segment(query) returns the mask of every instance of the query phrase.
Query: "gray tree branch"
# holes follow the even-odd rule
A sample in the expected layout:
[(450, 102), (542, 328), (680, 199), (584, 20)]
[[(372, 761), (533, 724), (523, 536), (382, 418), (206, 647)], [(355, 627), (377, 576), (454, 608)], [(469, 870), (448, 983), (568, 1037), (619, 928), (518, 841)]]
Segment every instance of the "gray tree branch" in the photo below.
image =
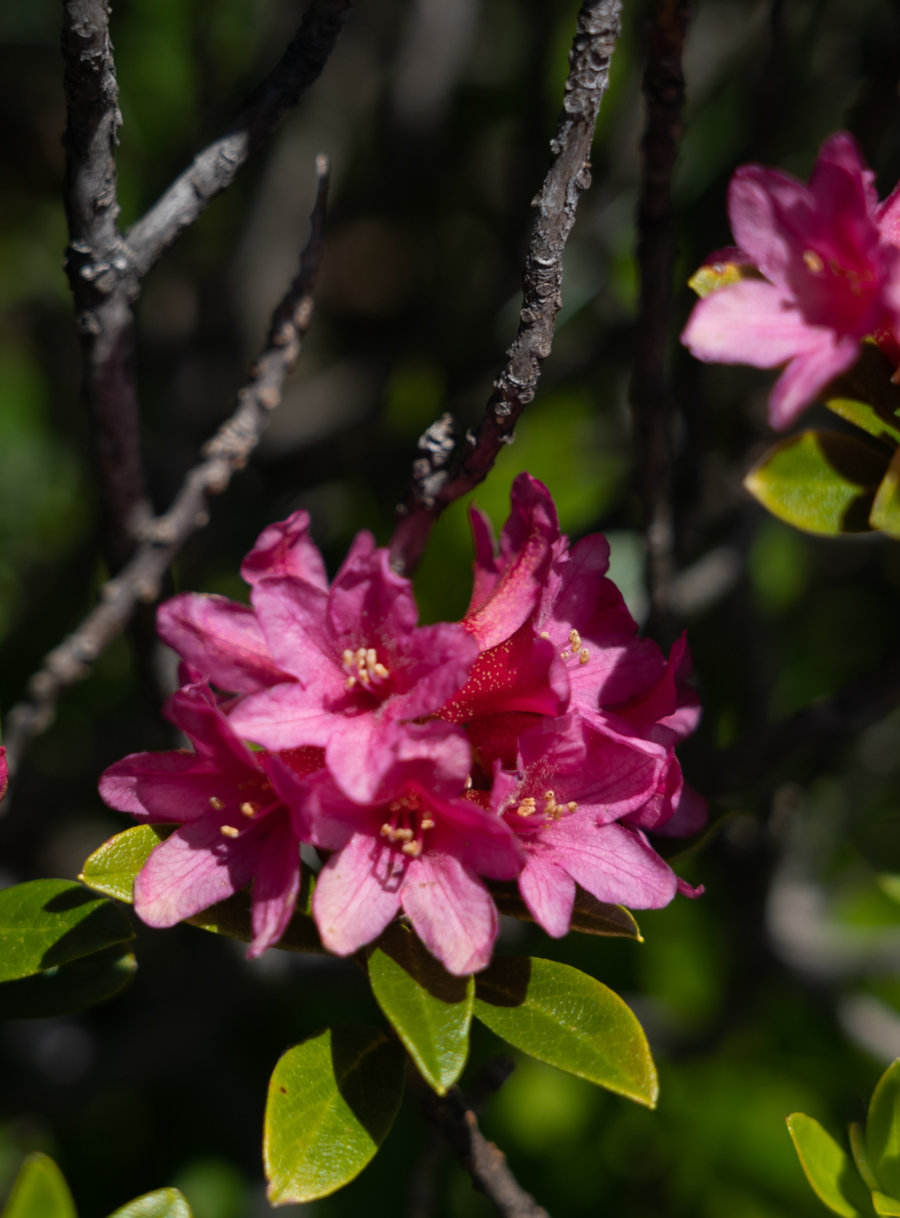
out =
[(49, 726), (61, 691), (88, 674), (92, 664), (125, 627), (140, 604), (153, 602), (158, 596), (162, 576), (186, 541), (208, 522), (208, 498), (225, 491), (234, 473), (245, 466), (266, 426), (272, 410), (279, 404), (285, 378), (296, 362), (312, 317), (314, 287), (321, 258), (329, 172), (327, 158), (317, 159), (318, 190), (311, 218), (309, 239), (301, 255), (298, 273), (273, 314), (265, 344), (238, 396), (237, 408), (204, 447), (202, 460), (190, 471), (169, 510), (145, 526), (141, 544), (122, 570), (101, 589), (99, 602), (72, 634), (46, 656), (41, 669), (29, 681), (26, 699), (12, 708), (3, 722), (10, 771), (14, 773), (30, 740)]
[(575, 219), (578, 197), (590, 184), (590, 149), (600, 105), (608, 85), (610, 59), (618, 36), (621, 0), (585, 0), (579, 12), (559, 126), (551, 144), (552, 162), (534, 205), (536, 212), (523, 271), (523, 296), (519, 327), (476, 434), (467, 433), (459, 450), (453, 451), (447, 442), (450, 433), (446, 417), (430, 427), (421, 440), (407, 499), (399, 508), (390, 553), (396, 570), (411, 571), (420, 559), (434, 522), (448, 505), (469, 491), (486, 477), (504, 444), (510, 442), (518, 418), (535, 395), (544, 361), (550, 353), (557, 314), (560, 309), (563, 253)]

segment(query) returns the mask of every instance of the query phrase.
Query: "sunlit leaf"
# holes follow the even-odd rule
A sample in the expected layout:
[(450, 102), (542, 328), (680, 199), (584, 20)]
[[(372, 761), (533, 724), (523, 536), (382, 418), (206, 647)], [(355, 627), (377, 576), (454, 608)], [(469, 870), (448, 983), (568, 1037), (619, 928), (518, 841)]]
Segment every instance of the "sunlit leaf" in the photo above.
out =
[(897, 1218), (900, 1214), (900, 1200), (896, 1199), (876, 1190), (872, 1195), (872, 1200), (875, 1211), (879, 1215), (885, 1216), (885, 1218)]
[(44, 1154), (34, 1153), (26, 1158), (15, 1180), (8, 1200), (0, 1218), (76, 1218), (76, 1210), (65, 1179), (54, 1161)]
[(900, 442), (900, 386), (893, 381), (895, 367), (873, 342), (863, 343), (859, 359), (850, 369), (832, 382), (824, 392), (825, 405), (836, 414), (891, 446)]
[(749, 278), (762, 279), (759, 271), (749, 264), (727, 261), (718, 261), (701, 265), (688, 281), (688, 285), (701, 299), (722, 288)]
[(870, 514), (870, 525), (895, 538), (900, 538), (900, 448), (898, 448), (877, 491)]
[(30, 976), (46, 969), (65, 964), (133, 938), (134, 933), (129, 917), (109, 901), (93, 896), (81, 884), (59, 879), (46, 879), (27, 882), (0, 891), (0, 983)]
[(656, 1072), (645, 1035), (633, 1012), (613, 991), (571, 966), (536, 958), (509, 958), (496, 960), (489, 969), (476, 977), (475, 1016), (506, 1041), (537, 1059), (648, 1106), (655, 1107), (658, 1091)]
[[(133, 899), (134, 880), (156, 846), (174, 831), (174, 826), (138, 825), (113, 836), (88, 857), (79, 878), (94, 891), (130, 903)], [(185, 920), (196, 927), (245, 942), (252, 941), (251, 908), (248, 893), (241, 892)], [(313, 878), (306, 871), (296, 912), (277, 945), (282, 949), (303, 952), (324, 952), (315, 924), (309, 913)]]
[[(604, 936), (627, 937), (642, 941), (638, 924), (630, 912), (624, 906), (602, 903), (582, 889), (577, 888), (570, 926), (571, 931)], [(529, 921), (534, 920), (514, 883), (496, 883), (491, 886), (492, 896), (498, 909), (502, 914)]]
[(889, 453), (869, 442), (832, 432), (806, 432), (781, 441), (745, 476), (744, 485), (755, 498), (777, 517), (798, 528), (821, 535), (836, 535), (870, 530), (869, 515), (876, 491), (887, 470)]
[(367, 967), (374, 996), (408, 1051), (423, 1077), (435, 1091), (442, 1095), (460, 1077), (468, 1055), (469, 1030), (474, 1000), (474, 983), (472, 977), (462, 978), (450, 975), (406, 926), (395, 922), (380, 938), (368, 958)]
[(868, 1161), (881, 1191), (892, 1196), (900, 1196), (900, 1058), (890, 1065), (881, 1077), (873, 1093), (869, 1104), (866, 1131), (866, 1148)]
[(865, 1131), (859, 1122), (850, 1123), (848, 1131), (852, 1155), (857, 1168), (865, 1185), (872, 1193), (879, 1189), (879, 1184), (873, 1173), (868, 1157), (865, 1141)]
[(192, 1218), (192, 1211), (182, 1193), (173, 1188), (163, 1188), (141, 1196), (115, 1211), (109, 1218)]
[(392, 1125), (402, 1097), (406, 1059), (401, 1045), (372, 1028), (353, 1025), (328, 1029), (288, 1050), (279, 1060), (270, 1081), (265, 1115), (263, 1151), (269, 1198), (272, 1205), (307, 1202), (331, 1194), (357, 1176), (376, 1153)]
[(118, 944), (77, 960), (16, 980), (0, 983), (0, 1019), (40, 1018), (80, 1012), (115, 995), (131, 981), (137, 968), (137, 962), (132, 952), (124, 945)]
[(787, 1126), (804, 1172), (814, 1192), (829, 1209), (843, 1218), (869, 1218), (874, 1212), (870, 1196), (863, 1184), (850, 1157), (816, 1120), (802, 1113), (795, 1113), (787, 1118)]

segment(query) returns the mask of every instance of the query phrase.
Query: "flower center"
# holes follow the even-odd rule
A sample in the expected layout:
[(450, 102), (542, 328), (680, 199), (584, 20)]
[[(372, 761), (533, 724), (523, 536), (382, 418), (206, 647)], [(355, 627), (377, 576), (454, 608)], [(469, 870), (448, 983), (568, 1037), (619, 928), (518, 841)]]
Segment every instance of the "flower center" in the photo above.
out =
[[(219, 831), (222, 836), (233, 840), (240, 836), (250, 822), (259, 819), (260, 815), (269, 811), (276, 807), (280, 800), (269, 782), (265, 781), (258, 783), (238, 783), (238, 790), (253, 790), (259, 799), (243, 799), (237, 806), (237, 811), (245, 823), (237, 825), (226, 823), (220, 826)], [(208, 798), (209, 807), (217, 813), (226, 809), (226, 801), (217, 795)]]
[(524, 797), (515, 810), (518, 815), (525, 818), (530, 817), (538, 813), (551, 820), (559, 820), (563, 815), (574, 813), (577, 809), (577, 802), (569, 801), (563, 804), (558, 802), (553, 790), (548, 790), (543, 793), (543, 807), (539, 808), (536, 797)]
[(423, 851), (425, 843), (424, 836), (427, 831), (435, 827), (435, 822), (428, 809), (423, 807), (420, 798), (414, 794), (405, 794), (390, 802), (388, 809), (391, 818), (380, 826), (380, 835), (393, 845), (399, 845), (402, 852), (412, 858), (419, 857)]
[(587, 648), (583, 645), (583, 641), (578, 631), (573, 628), (569, 633), (568, 640), (570, 646), (561, 652), (561, 657), (564, 661), (570, 658), (577, 658), (579, 665), (587, 664), (590, 658), (590, 654)]
[(342, 656), (342, 668), (348, 675), (344, 686), (348, 691), (358, 685), (369, 690), (382, 684), (390, 675), (386, 666), (378, 660), (377, 651), (373, 648), (359, 648), (355, 651), (345, 649)]

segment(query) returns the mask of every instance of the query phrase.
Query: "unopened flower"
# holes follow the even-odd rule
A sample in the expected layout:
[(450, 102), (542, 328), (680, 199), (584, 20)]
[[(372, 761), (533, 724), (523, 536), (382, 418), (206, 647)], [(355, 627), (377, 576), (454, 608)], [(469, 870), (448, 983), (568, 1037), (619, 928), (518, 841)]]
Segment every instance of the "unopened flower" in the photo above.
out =
[(194, 750), (134, 754), (108, 768), (100, 780), (100, 794), (109, 805), (149, 824), (176, 823), (180, 827), (156, 847), (134, 881), (134, 908), (143, 921), (154, 927), (168, 927), (211, 906), (252, 883), (252, 940), (248, 954), (255, 957), (280, 938), (294, 910), (300, 882), (299, 841), (307, 836), (305, 776), (322, 768), (325, 756), (316, 748), (278, 756), (250, 750), (234, 733), (207, 686), (198, 684), (178, 691), (170, 701), (169, 715), (191, 740)]
[(895, 337), (900, 331), (900, 251), (889, 237), (890, 222), (879, 214), (872, 173), (866, 168), (853, 138), (840, 132), (824, 143), (807, 186), (788, 175), (756, 165), (741, 166), (733, 176), (728, 193), (729, 220), (739, 248), (735, 261), (751, 264), (759, 273), (717, 289), (696, 304), (681, 339), (696, 357), (707, 362), (742, 363), (764, 368), (785, 366), (770, 396), (770, 420), (775, 428), (785, 429), (821, 392), (829, 382), (856, 362), (861, 341), (868, 336)]

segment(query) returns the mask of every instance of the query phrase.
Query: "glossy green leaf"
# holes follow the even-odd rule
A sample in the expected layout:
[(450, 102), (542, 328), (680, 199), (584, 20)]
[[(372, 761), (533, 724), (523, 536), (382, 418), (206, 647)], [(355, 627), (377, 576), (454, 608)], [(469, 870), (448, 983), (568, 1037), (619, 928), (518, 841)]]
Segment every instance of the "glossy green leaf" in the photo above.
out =
[(0, 983), (0, 1019), (40, 1018), (80, 1012), (115, 995), (133, 979), (137, 966), (135, 956), (126, 946), (119, 944), (67, 964), (52, 967), (34, 975), (17, 980)]
[(29, 881), (0, 891), (0, 982), (31, 976), (45, 969), (65, 964), (133, 938), (134, 932), (129, 918), (109, 901), (93, 896), (80, 884), (58, 879)]
[(440, 1095), (458, 1080), (468, 1057), (469, 1031), (474, 1000), (474, 980), (450, 975), (426, 949), (416, 935), (403, 924), (394, 923), (379, 939), (367, 962), (369, 978), (375, 998), (397, 1033), (425, 1080)]
[(898, 448), (892, 458), (885, 475), (877, 490), (870, 514), (870, 525), (895, 538), (900, 538), (900, 448)]
[(36, 1153), (26, 1158), (15, 1180), (8, 1200), (0, 1218), (76, 1218), (74, 1203), (64, 1178), (54, 1161), (44, 1154)]
[(270, 1081), (265, 1115), (263, 1152), (270, 1204), (274, 1205), (306, 1202), (329, 1195), (356, 1177), (374, 1156), (389, 1131), (399, 1107), (404, 1084), (405, 1056), (401, 1045), (374, 1028), (352, 1025), (328, 1029), (288, 1050), (278, 1061)]
[(849, 398), (828, 398), (824, 404), (835, 414), (879, 440), (892, 446), (900, 441), (900, 420), (892, 418), (883, 418), (876, 408), (869, 403)]
[(865, 1188), (850, 1157), (816, 1120), (802, 1113), (795, 1113), (787, 1118), (787, 1126), (804, 1172), (814, 1192), (827, 1207), (843, 1218), (869, 1218), (874, 1212), (869, 1193)]
[(502, 1038), (532, 1057), (653, 1108), (658, 1094), (657, 1075), (644, 1032), (630, 1008), (614, 992), (571, 966), (536, 958), (509, 958), (496, 960), (489, 969), (476, 977), (475, 1016)]
[(848, 1131), (852, 1155), (857, 1168), (866, 1187), (873, 1193), (879, 1189), (879, 1183), (875, 1177), (869, 1162), (864, 1129), (858, 1122), (850, 1123)]
[(874, 343), (864, 343), (859, 360), (853, 367), (829, 385), (823, 396), (827, 407), (844, 419), (891, 446), (900, 442), (900, 387), (892, 381), (894, 366)]
[[(154, 848), (174, 830), (174, 826), (140, 825), (116, 834), (90, 855), (79, 878), (94, 891), (130, 903), (133, 899), (134, 880)], [(245, 942), (252, 940), (251, 909), (249, 896), (242, 891), (184, 921), (201, 929)], [(310, 874), (305, 873), (298, 909), (278, 943), (279, 948), (301, 952), (324, 952), (315, 924), (309, 913), (312, 885)]]
[(688, 285), (698, 296), (702, 298), (722, 288), (749, 278), (756, 279), (762, 278), (758, 269), (747, 264), (729, 262), (705, 263), (688, 279)]
[(886, 1218), (900, 1218), (900, 1200), (896, 1199), (876, 1190), (872, 1194), (872, 1200), (875, 1211), (878, 1215), (886, 1216)]
[(798, 528), (820, 535), (836, 535), (870, 530), (869, 515), (876, 491), (886, 472), (890, 453), (867, 441), (832, 432), (806, 432), (778, 442), (745, 477), (744, 485), (755, 498), (777, 517)]
[(182, 1193), (173, 1188), (163, 1188), (141, 1196), (115, 1211), (109, 1218), (192, 1218), (192, 1211)]
[[(624, 906), (602, 903), (579, 887), (576, 892), (570, 927), (571, 931), (604, 936), (627, 937), (643, 942), (636, 920)], [(534, 921), (514, 882), (506, 883), (495, 883), (491, 885), (491, 894), (500, 913), (527, 921)]]
[(900, 1196), (900, 1058), (891, 1064), (881, 1077), (873, 1093), (869, 1104), (866, 1131), (866, 1148), (869, 1164), (881, 1191), (892, 1196)]

